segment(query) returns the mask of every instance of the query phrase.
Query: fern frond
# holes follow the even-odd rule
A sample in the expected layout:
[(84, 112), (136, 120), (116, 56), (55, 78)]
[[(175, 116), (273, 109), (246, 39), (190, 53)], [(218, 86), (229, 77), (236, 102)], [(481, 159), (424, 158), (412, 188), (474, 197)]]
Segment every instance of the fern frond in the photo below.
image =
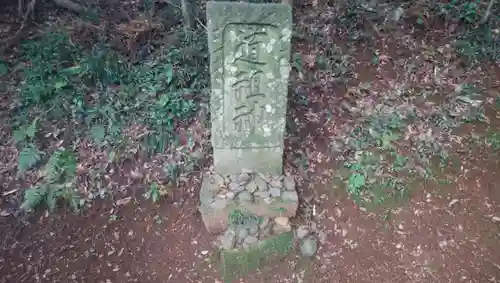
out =
[(28, 211), (35, 209), (38, 205), (40, 205), (46, 196), (47, 194), (47, 187), (45, 186), (42, 186), (38, 187), (34, 187), (27, 189), (24, 193), (24, 198), (23, 202), (21, 206), (21, 210)]
[(31, 145), (29, 145), (21, 150), (21, 152), (19, 152), (18, 161), (18, 171), (17, 175), (19, 176), (27, 170), (31, 168), (38, 163), (41, 159), (41, 154), (44, 152), (39, 151), (35, 146)]
[(46, 179), (49, 183), (56, 183), (62, 181), (67, 181), (75, 177), (76, 171), (76, 159), (73, 153), (67, 150), (63, 149), (58, 149), (53, 153), (49, 159), (48, 163), (46, 164), (44, 172)]
[(105, 129), (105, 127), (101, 125), (94, 125), (90, 130), (90, 134), (92, 138), (93, 138), (96, 144), (99, 145), (104, 141), (106, 132)]
[(50, 212), (53, 212), (57, 206), (57, 203), (60, 198), (62, 194), (61, 190), (59, 187), (59, 186), (50, 185), (48, 188), (46, 196), (46, 202)]

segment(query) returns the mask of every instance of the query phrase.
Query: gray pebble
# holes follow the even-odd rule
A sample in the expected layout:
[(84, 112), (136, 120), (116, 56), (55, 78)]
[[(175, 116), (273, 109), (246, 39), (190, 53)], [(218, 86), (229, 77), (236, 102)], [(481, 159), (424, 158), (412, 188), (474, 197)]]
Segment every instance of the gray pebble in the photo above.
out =
[(240, 186), (239, 184), (235, 182), (231, 182), (229, 185), (229, 190), (234, 191), (238, 191), (240, 190)]
[(258, 191), (253, 194), (256, 196), (262, 198), (266, 198), (270, 196), (270, 192), (268, 191)]
[(245, 202), (248, 203), (253, 201), (253, 196), (247, 191), (243, 191), (238, 194), (237, 199), (241, 201), (241, 202)]
[(228, 230), (222, 235), (221, 240), (221, 247), (226, 250), (230, 250), (230, 249), (234, 248), (236, 238), (235, 237), (234, 231), (230, 230)]
[(252, 245), (258, 242), (258, 238), (254, 236), (248, 236), (245, 240), (244, 242), (249, 245)]
[(239, 240), (244, 240), (249, 234), (249, 230), (244, 227), (238, 227), (237, 232), (237, 236)]
[(280, 188), (272, 187), (271, 186), (270, 193), (272, 197), (279, 197), (281, 196), (281, 192)]
[(251, 236), (252, 235), (258, 235), (259, 229), (259, 227), (257, 223), (255, 222), (256, 223), (252, 223), (248, 225), (248, 230)]
[(269, 185), (270, 187), (275, 188), (281, 189), (283, 185), (281, 181), (277, 180), (274, 180), (270, 182)]
[(210, 204), (211, 207), (215, 209), (221, 209), (225, 208), (228, 204), (228, 200), (226, 199), (221, 199), (217, 198), (211, 203)]
[(261, 221), (259, 225), (260, 229), (262, 230), (268, 226), (270, 218), (266, 216), (263, 216), (261, 219)]
[(309, 232), (308, 228), (304, 226), (301, 226), (297, 228), (296, 234), (298, 239), (302, 239), (308, 235), (309, 233)]
[(246, 186), (246, 190), (250, 192), (250, 193), (254, 193), (257, 189), (258, 187), (255, 181), (253, 181), (249, 182)]
[(236, 194), (235, 192), (231, 191), (230, 191), (226, 193), (226, 198), (229, 200), (233, 200), (235, 198)]
[(317, 250), (317, 240), (311, 237), (306, 237), (308, 238), (303, 239), (301, 244), (300, 247), (301, 254), (306, 257), (312, 257), (316, 254)]
[(266, 191), (268, 190), (268, 186), (266, 181), (259, 176), (256, 176), (255, 178), (255, 182), (257, 186), (259, 191)]

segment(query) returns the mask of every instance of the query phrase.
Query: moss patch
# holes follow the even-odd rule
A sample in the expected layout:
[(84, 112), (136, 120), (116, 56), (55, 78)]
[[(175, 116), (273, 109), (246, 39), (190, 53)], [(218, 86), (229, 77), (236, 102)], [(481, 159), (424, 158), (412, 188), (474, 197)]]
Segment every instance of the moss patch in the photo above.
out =
[(294, 242), (293, 232), (288, 232), (277, 236), (268, 238), (262, 241), (255, 246), (247, 250), (243, 249), (231, 251), (222, 251), (220, 255), (220, 269), (222, 277), (226, 283), (232, 282), (236, 279), (240, 278), (251, 272), (255, 271), (271, 261), (278, 259), (285, 256), (292, 250)]

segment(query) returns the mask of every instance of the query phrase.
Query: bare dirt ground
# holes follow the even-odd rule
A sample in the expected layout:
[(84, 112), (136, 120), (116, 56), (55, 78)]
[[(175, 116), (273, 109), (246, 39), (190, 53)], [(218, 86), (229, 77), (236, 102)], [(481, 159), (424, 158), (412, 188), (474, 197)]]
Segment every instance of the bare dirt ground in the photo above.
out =
[[(338, 168), (328, 149), (328, 138), (341, 135), (338, 127), (348, 119), (339, 106), (344, 101), (353, 99), (348, 88), (370, 81), (374, 92), (390, 89), (401, 80), (406, 65), (397, 62), (411, 62), (419, 68), (410, 83), (426, 88), (435, 69), (448, 60), (451, 65), (441, 78), (443, 88), (452, 88), (461, 81), (484, 85), (489, 95), (498, 95), (500, 78), (499, 66), (483, 66), (474, 72), (462, 68), (444, 53), (438, 53), (434, 57), (422, 56), (430, 48), (447, 48), (439, 32), (413, 30), (404, 27), (392, 33), (384, 33), (369, 42), (353, 44), (344, 40), (338, 30), (325, 30), (343, 50), (349, 50), (353, 63), (350, 67), (351, 77), (347, 82), (331, 80), (332, 74), (315, 72), (314, 61), (306, 63), (310, 55), (322, 51), (312, 44), (294, 41), (294, 50), (304, 58), (309, 71), (316, 74), (315, 83), (294, 72), (289, 105), (289, 118), (297, 127), (289, 127), (284, 169), (300, 176), (301, 213), (292, 222), (300, 223), (308, 216), (318, 225), (320, 244), (315, 260), (305, 260), (294, 254), (245, 278), (239, 282), (329, 282), (500, 282), (500, 192), (496, 183), (500, 181), (498, 152), (480, 145), (465, 152), (457, 152), (459, 166), (447, 168), (440, 176), (450, 181), (445, 184), (427, 183), (412, 184), (411, 196), (407, 201), (368, 209), (357, 206), (342, 189), (336, 188), (332, 180)], [(132, 187), (126, 188), (127, 201), (113, 200), (96, 201), (80, 215), (61, 210), (55, 213), (39, 212), (25, 222), (10, 216), (0, 217), (0, 282), (195, 282), (212, 283), (221, 282), (215, 261), (214, 237), (206, 232), (197, 209), (198, 201), (199, 173), (193, 173), (189, 182), (173, 191), (157, 206), (146, 200)], [(488, 112), (490, 127), (498, 129), (498, 112), (493, 109)], [(483, 126), (470, 124), (463, 130), (467, 133), (483, 131)], [(373, 65), (371, 55), (372, 50), (377, 51), (381, 64)], [(306, 157), (305, 164), (297, 165), (296, 158), (301, 151)], [(113, 177), (120, 183), (127, 171)], [(297, 100), (305, 95), (308, 101), (305, 105)], [(307, 11), (299, 12), (297, 16), (303, 18)], [(306, 215), (307, 208), (313, 208), (313, 213)]]

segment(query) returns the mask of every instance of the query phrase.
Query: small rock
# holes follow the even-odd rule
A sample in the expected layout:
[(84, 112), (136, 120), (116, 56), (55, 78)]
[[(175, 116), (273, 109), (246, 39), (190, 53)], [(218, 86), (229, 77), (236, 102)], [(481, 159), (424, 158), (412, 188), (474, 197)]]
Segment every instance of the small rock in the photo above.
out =
[(274, 202), (274, 199), (270, 197), (266, 197), (265, 199), (264, 197), (264, 201), (266, 204), (270, 204)]
[(321, 244), (325, 244), (326, 243), (327, 235), (324, 231), (320, 231), (316, 234), (318, 234), (318, 238)]
[(252, 181), (248, 183), (246, 187), (246, 190), (250, 192), (250, 193), (254, 193), (256, 191), (258, 187), (255, 181)]
[(270, 193), (272, 197), (279, 197), (281, 196), (281, 192), (280, 188), (272, 187), (270, 189)]
[(242, 190), (242, 188), (239, 184), (235, 182), (231, 182), (229, 185), (229, 188), (231, 191), (238, 192)]
[(298, 202), (299, 198), (298, 199), (298, 195), (296, 191), (283, 191), (281, 197), (283, 201), (287, 201)]
[(295, 180), (293, 176), (288, 176), (284, 178), (283, 182), (284, 186), (287, 191), (295, 191), (296, 187), (296, 185)]
[(282, 217), (276, 217), (274, 220), (274, 222), (278, 225), (285, 226), (289, 225), (289, 219), (290, 218), (286, 217), (280, 216)]
[(303, 239), (301, 244), (300, 247), (301, 254), (306, 257), (312, 257), (316, 254), (317, 248), (317, 240), (311, 237), (306, 237), (308, 238)]
[(268, 190), (268, 186), (266, 181), (259, 176), (256, 176), (254, 182), (255, 182), (257, 186), (259, 191), (266, 191)]
[(258, 191), (253, 194), (256, 196), (262, 198), (266, 198), (270, 196), (270, 192), (268, 191)]
[(268, 236), (272, 233), (273, 229), (272, 221), (271, 223), (270, 221), (268, 226), (267, 224), (267, 227), (261, 229), (261, 234), (260, 232), (261, 238), (264, 237)]
[(234, 248), (235, 242), (235, 236), (234, 231), (230, 230), (228, 230), (222, 235), (221, 240), (221, 247), (226, 250), (230, 250), (230, 249)]
[(211, 203), (210, 204), (211, 207), (215, 209), (221, 209), (225, 208), (228, 204), (228, 200), (227, 199), (223, 199), (217, 198)]
[(226, 195), (224, 194), (217, 194), (216, 198), (221, 199), (225, 199), (226, 197)]
[(234, 199), (236, 195), (235, 192), (231, 191), (230, 191), (226, 193), (226, 198), (230, 200), (233, 200)]
[(253, 196), (247, 191), (243, 191), (238, 194), (237, 199), (241, 201), (242, 202), (246, 202), (248, 203), (253, 201)]
[(252, 245), (258, 242), (258, 238), (254, 236), (248, 236), (245, 240), (244, 242), (249, 245)]
[(239, 173), (237, 180), (240, 185), (244, 185), (248, 183), (251, 179), (251, 176), (250, 175), (245, 173), (241, 173), (240, 175)]
[(254, 235), (252, 236), (258, 235), (259, 231), (259, 227), (257, 223), (255, 222), (254, 224), (253, 222), (249, 225), (248, 226), (248, 230), (250, 235)]
[(269, 217), (266, 216), (262, 217), (259, 225), (259, 226), (261, 230), (265, 229), (268, 226), (269, 222)]
[(291, 226), (289, 225), (280, 225), (276, 224), (272, 226), (272, 231), (274, 235), (280, 235), (287, 232), (291, 231)]
[(239, 240), (244, 240), (249, 234), (249, 230), (244, 227), (239, 227), (237, 230), (237, 236)]
[(211, 179), (212, 183), (219, 187), (224, 185), (224, 178), (221, 176), (217, 174), (215, 174), (211, 176)]
[(302, 239), (306, 237), (309, 233), (309, 232), (308, 228), (304, 226), (299, 226), (296, 232), (296, 234), (298, 239)]
[(281, 181), (282, 180), (272, 180), (269, 184), (270, 187), (272, 188), (276, 188), (280, 189), (284, 186), (283, 185)]

